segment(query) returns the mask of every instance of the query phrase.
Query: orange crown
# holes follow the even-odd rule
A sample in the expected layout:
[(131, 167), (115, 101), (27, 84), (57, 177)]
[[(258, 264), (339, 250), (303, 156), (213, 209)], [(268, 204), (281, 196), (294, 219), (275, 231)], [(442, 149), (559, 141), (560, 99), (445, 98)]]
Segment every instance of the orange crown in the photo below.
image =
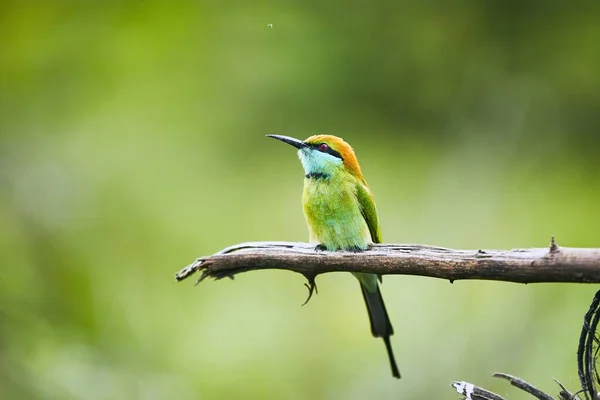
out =
[(338, 152), (342, 156), (343, 162), (347, 170), (354, 176), (365, 183), (357, 158), (353, 149), (350, 145), (341, 138), (331, 135), (314, 135), (306, 139), (305, 142), (312, 145), (325, 143), (332, 149)]

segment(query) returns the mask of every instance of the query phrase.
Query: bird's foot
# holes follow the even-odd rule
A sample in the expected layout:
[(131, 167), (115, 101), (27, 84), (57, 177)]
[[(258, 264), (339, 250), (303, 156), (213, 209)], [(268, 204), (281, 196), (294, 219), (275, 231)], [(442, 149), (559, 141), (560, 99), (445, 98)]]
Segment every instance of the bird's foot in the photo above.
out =
[[(356, 246), (352, 246), (347, 249), (347, 251), (355, 253), (357, 253), (365, 251), (366, 250), (362, 247), (357, 245)], [(368, 250), (368, 247), (367, 248)]]
[(304, 284), (307, 289), (309, 290), (309, 294), (307, 299), (306, 300), (302, 305), (303, 306), (307, 304), (311, 298), (314, 291), (318, 295), (318, 291), (316, 283), (314, 277), (307, 277), (308, 281), (309, 282)]
[(319, 245), (316, 245), (314, 250), (316, 251), (314, 252), (325, 251), (327, 250), (326, 246), (322, 244), (317, 244)]

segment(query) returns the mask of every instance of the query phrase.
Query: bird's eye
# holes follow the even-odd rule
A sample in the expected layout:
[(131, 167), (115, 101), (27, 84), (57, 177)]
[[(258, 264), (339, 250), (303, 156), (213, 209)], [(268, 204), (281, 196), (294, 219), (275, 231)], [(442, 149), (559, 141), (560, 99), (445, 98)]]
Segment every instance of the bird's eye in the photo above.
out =
[(329, 147), (326, 143), (323, 143), (319, 145), (319, 150), (322, 151), (326, 151), (330, 148)]

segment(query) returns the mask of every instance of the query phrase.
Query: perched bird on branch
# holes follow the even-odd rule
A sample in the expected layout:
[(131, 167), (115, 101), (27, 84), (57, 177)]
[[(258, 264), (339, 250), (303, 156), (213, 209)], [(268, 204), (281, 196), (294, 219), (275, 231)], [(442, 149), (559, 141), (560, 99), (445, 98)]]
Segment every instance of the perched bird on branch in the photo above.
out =
[[(381, 243), (381, 234), (374, 199), (364, 178), (352, 147), (341, 138), (331, 135), (318, 135), (312, 136), (303, 141), (286, 136), (266, 135), (298, 148), (298, 155), (305, 172), (304, 187), (302, 199), (303, 208), (309, 231), (310, 242), (316, 244), (316, 250), (325, 250), (332, 251), (341, 250), (358, 252), (366, 250), (371, 243)], [(359, 281), (369, 316), (372, 334), (384, 340), (389, 358), (393, 377), (401, 378), (393, 353), (390, 341), (393, 330), (378, 284), (382, 276), (364, 273), (352, 273)], [(313, 279), (309, 288), (309, 299), (315, 286)]]

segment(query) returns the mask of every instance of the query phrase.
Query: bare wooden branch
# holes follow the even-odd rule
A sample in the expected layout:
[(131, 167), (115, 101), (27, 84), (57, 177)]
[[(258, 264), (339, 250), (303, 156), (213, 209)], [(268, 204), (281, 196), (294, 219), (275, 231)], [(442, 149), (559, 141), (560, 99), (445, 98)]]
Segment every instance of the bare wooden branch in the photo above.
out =
[(492, 392), (467, 382), (463, 381), (456, 381), (451, 384), (462, 397), (463, 399), (472, 400), (505, 400), (504, 398)]
[[(504, 400), (504, 398), (494, 393), (473, 384), (463, 381), (456, 381), (451, 384), (462, 397), (464, 400)], [(510, 384), (522, 390), (540, 400), (555, 400), (552, 396), (544, 392), (520, 378), (504, 373), (494, 373), (493, 377), (505, 379), (510, 382)], [(572, 394), (559, 382), (555, 380), (561, 390), (558, 396), (558, 400), (581, 400), (577, 396)]]
[(175, 275), (179, 282), (201, 269), (202, 274), (198, 282), (208, 277), (218, 279), (253, 270), (280, 269), (302, 273), (311, 283), (318, 274), (337, 271), (358, 272), (381, 274), (414, 275), (444, 279), (451, 281), (469, 279), (490, 280), (523, 283), (552, 282), (581, 283), (600, 283), (600, 248), (574, 248), (558, 247), (553, 238), (550, 248), (538, 248), (507, 250), (458, 250), (424, 245), (404, 244), (373, 244), (369, 250), (360, 253), (319, 251), (312, 244), (289, 242), (250, 242), (231, 246), (211, 256), (200, 258)]
[(558, 380), (554, 379), (554, 380), (561, 390), (558, 396), (558, 400), (580, 400), (580, 398), (568, 391), (566, 387), (560, 382)]
[(529, 383), (520, 378), (508, 374), (502, 373), (494, 373), (493, 377), (503, 378), (509, 381), (511, 385), (516, 387), (530, 394), (540, 400), (553, 400), (552, 396), (548, 395)]

